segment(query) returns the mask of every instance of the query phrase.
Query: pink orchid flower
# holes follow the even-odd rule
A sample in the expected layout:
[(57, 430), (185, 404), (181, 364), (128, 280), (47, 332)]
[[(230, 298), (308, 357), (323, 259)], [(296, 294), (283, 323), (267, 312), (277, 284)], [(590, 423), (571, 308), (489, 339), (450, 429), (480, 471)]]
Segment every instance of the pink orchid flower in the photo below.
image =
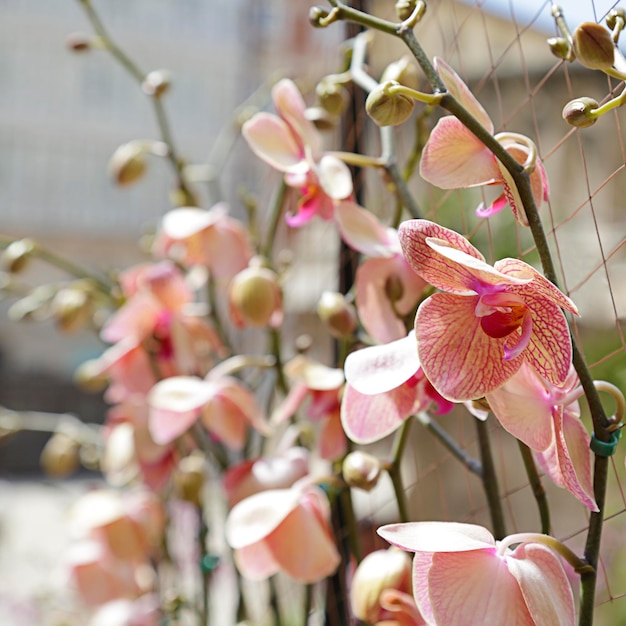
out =
[(300, 190), (302, 195), (296, 214), (287, 216), (287, 223), (293, 227), (301, 226), (317, 215), (326, 221), (333, 218), (335, 202), (350, 197), (353, 190), (351, 173), (347, 165), (334, 156), (321, 152), (322, 138), (313, 123), (306, 118), (306, 105), (297, 87), (291, 80), (283, 79), (276, 84), (272, 91), (272, 98), (277, 114), (257, 113), (242, 126), (242, 133), (253, 152), (272, 167), (284, 173), (286, 184)]
[(534, 452), (542, 468), (556, 484), (567, 489), (580, 501), (592, 511), (598, 510), (593, 493), (592, 466), (592, 455), (589, 447), (590, 437), (580, 419), (580, 408), (578, 399), (583, 393), (573, 366), (563, 384), (558, 386), (549, 383), (543, 379), (527, 364), (523, 364), (519, 371), (501, 387), (486, 396), (492, 410), (504, 428), (529, 446)]
[(185, 266), (205, 266), (216, 279), (219, 284), (225, 284), (237, 273), (245, 268), (253, 255), (253, 248), (249, 234), (241, 222), (228, 216), (228, 206), (224, 203), (218, 203), (208, 211), (193, 207), (183, 207), (171, 210), (163, 216), (153, 247), (153, 253), (160, 257), (168, 257)]
[(373, 443), (394, 432), (410, 416), (425, 409), (433, 402), (437, 405), (439, 414), (448, 413), (452, 408), (453, 404), (440, 396), (424, 375), (418, 357), (415, 335), (412, 331), (405, 338), (383, 345), (364, 348), (348, 355), (344, 367), (347, 384), (344, 390), (341, 407), (341, 417), (344, 430), (351, 440), (360, 444)]
[(391, 544), (414, 553), (413, 570), (414, 595), (417, 606), (428, 624), (435, 626), (500, 626), (504, 624), (519, 626), (573, 626), (575, 622), (575, 609), (572, 591), (559, 556), (535, 537), (514, 534), (499, 542), (484, 528), (476, 525), (447, 522), (416, 522), (403, 524), (392, 524), (378, 528), (378, 533)]
[(497, 261), (493, 267), (487, 264), (480, 252), (458, 233), (425, 220), (410, 220), (402, 224), (399, 231), (402, 248), (409, 264), (426, 280), (446, 293), (435, 293), (421, 303), (416, 316), (415, 325), (420, 363), (427, 377), (440, 394), (452, 401), (463, 401), (479, 398), (501, 386), (526, 362), (552, 384), (559, 385), (566, 379), (571, 361), (571, 342), (567, 323), (561, 308), (577, 314), (574, 303), (531, 266), (520, 260), (508, 258)]
[(335, 219), (344, 242), (353, 249), (369, 257), (359, 265), (355, 278), (355, 303), (361, 324), (376, 343), (388, 343), (406, 336), (406, 326), (402, 318), (414, 310), (421, 297), (426, 284), (422, 278), (414, 272), (403, 257), (396, 229), (384, 226), (373, 214), (354, 203), (345, 201), (338, 204), (335, 213)]
[(102, 605), (93, 613), (87, 626), (156, 626), (162, 622), (159, 598), (156, 593), (148, 593), (136, 599), (121, 599), (113, 600)]
[[(529, 225), (518, 193), (509, 173), (490, 150), (454, 116), (443, 116), (433, 130), (425, 147), (420, 165), (421, 176), (429, 182), (443, 189), (453, 189), (489, 185), (502, 185), (505, 191), (487, 208), (480, 206), (475, 213), (480, 217), (487, 217), (501, 211), (508, 203), (516, 219), (523, 225)], [(448, 91), (493, 135), (494, 125), (484, 109), (454, 70), (441, 59), (435, 58), (435, 66)], [(494, 136), (518, 163), (525, 164), (531, 157), (530, 140), (519, 135), (503, 133)], [(533, 196), (538, 207), (548, 198), (548, 185), (545, 171), (540, 159), (536, 158), (530, 179)]]
[(341, 369), (328, 367), (308, 357), (298, 355), (286, 364), (284, 370), (286, 375), (292, 383), (291, 389), (283, 401), (276, 409), (270, 421), (275, 424), (280, 424), (296, 414), (305, 401), (311, 400), (306, 414), (311, 420), (320, 422), (318, 451), (322, 459), (333, 460), (345, 455), (347, 444), (340, 417), (340, 395), (344, 382), (344, 375)]
[(170, 443), (185, 433), (199, 420), (212, 435), (231, 449), (241, 450), (245, 444), (248, 425), (265, 435), (269, 434), (269, 425), (252, 392), (241, 382), (232, 376), (215, 375), (214, 370), (203, 379), (189, 376), (176, 376), (164, 379), (155, 384), (148, 396), (149, 412), (149, 430), (155, 442), (162, 445)]
[(234, 550), (234, 558), (238, 569), (245, 578), (263, 580), (281, 571), (299, 582), (313, 583), (328, 577), (336, 570), (340, 562), (340, 557), (335, 546), (330, 524), (330, 508), (325, 493), (316, 486), (307, 483), (306, 479), (297, 483), (289, 489), (277, 489), (260, 492), (241, 501), (232, 509), (226, 521), (226, 540)]
[(411, 561), (406, 553), (394, 547), (384, 550), (377, 550), (368, 554), (359, 564), (350, 583), (350, 601), (353, 614), (358, 619), (376, 626), (427, 626), (419, 611), (412, 596)]

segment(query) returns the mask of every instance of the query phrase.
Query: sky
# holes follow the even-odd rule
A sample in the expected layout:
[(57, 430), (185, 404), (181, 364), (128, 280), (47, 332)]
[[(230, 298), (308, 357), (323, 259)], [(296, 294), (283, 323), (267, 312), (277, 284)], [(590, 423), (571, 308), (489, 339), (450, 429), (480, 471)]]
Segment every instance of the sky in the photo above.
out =
[[(535, 26), (543, 29), (548, 33), (554, 33), (554, 21), (551, 15), (551, 8), (552, 2), (548, 0), (485, 0), (477, 2), (485, 9), (509, 20), (513, 13), (518, 23), (525, 24), (537, 18)], [(618, 5), (626, 9), (626, 0), (561, 0), (555, 3), (562, 8), (569, 26), (573, 29), (577, 24), (586, 21), (602, 21), (607, 12)], [(468, 4), (476, 4), (475, 0), (463, 0)]]

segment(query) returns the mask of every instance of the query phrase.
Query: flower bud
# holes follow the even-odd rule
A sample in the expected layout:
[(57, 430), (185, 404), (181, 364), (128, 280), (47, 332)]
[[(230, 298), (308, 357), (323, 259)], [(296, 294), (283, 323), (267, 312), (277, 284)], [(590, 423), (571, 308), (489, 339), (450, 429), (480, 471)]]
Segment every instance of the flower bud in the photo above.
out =
[(282, 293), (276, 273), (269, 268), (261, 267), (251, 262), (250, 266), (242, 271), (233, 278), (229, 286), (229, 309), (234, 323), (240, 327), (247, 325), (256, 327), (277, 326), (282, 320)]
[(606, 21), (607, 26), (612, 30), (618, 26), (619, 30), (623, 29), (626, 22), (626, 11), (622, 7), (618, 7), (613, 9), (607, 14)]
[(348, 302), (342, 294), (335, 292), (325, 291), (322, 294), (318, 303), (317, 311), (319, 317), (326, 325), (331, 335), (337, 338), (342, 338), (354, 332), (357, 326), (357, 318), (354, 306)]
[(174, 475), (174, 481), (179, 497), (183, 500), (192, 503), (197, 506), (201, 505), (203, 488), (205, 483), (205, 462), (202, 454), (193, 454), (181, 459)]
[(413, 89), (419, 89), (419, 76), (417, 66), (407, 54), (398, 60), (389, 64), (383, 72), (380, 82), (394, 81)]
[(414, 100), (402, 94), (388, 94), (387, 88), (400, 84), (395, 81), (389, 81), (380, 85), (369, 94), (366, 101), (366, 108), (367, 112), (377, 125), (382, 126), (397, 125), (401, 124), (409, 118), (412, 113), (415, 106)]
[(142, 90), (148, 95), (157, 98), (159, 98), (169, 90), (171, 85), (171, 77), (169, 71), (160, 69), (162, 70), (156, 70), (151, 72), (147, 75), (142, 83)]
[(381, 594), (387, 589), (394, 589), (407, 593), (411, 593), (411, 559), (407, 553), (396, 548), (392, 547), (386, 550), (378, 550), (370, 553), (363, 559), (357, 568), (353, 577), (350, 592), (350, 600), (352, 611), (357, 618), (370, 624), (375, 624), (385, 618), (383, 609), (380, 604)]
[(55, 288), (51, 285), (40, 285), (32, 290), (28, 295), (14, 302), (9, 308), (7, 312), (8, 316), (12, 321), (33, 320), (40, 321), (49, 317), (49, 304), (55, 293)]
[(325, 77), (316, 85), (316, 94), (318, 98), (320, 106), (330, 114), (337, 116), (342, 114), (346, 107), (349, 99), (349, 94), (344, 86), (329, 77)]
[(86, 33), (80, 32), (74, 32), (67, 35), (65, 43), (67, 48), (73, 52), (84, 52), (89, 51), (92, 47), (92, 37)]
[(570, 125), (580, 128), (584, 128), (594, 125), (598, 117), (592, 114), (599, 106), (598, 102), (592, 98), (586, 97), (580, 97), (567, 103), (563, 109), (562, 114), (563, 119)]
[(144, 175), (147, 166), (145, 157), (146, 151), (145, 143), (141, 141), (136, 140), (123, 144), (116, 149), (111, 158), (108, 165), (108, 173), (115, 183), (122, 186), (131, 184), (138, 180)]
[(24, 269), (35, 248), (35, 244), (33, 240), (27, 238), (14, 241), (3, 251), (1, 258), (2, 265), (5, 270), (11, 273), (17, 273)]
[(577, 27), (572, 35), (573, 43), (573, 48), (577, 59), (586, 67), (603, 71), (609, 70), (613, 67), (615, 60), (615, 45), (608, 30), (602, 26), (593, 22), (585, 22)]
[(73, 332), (83, 327), (89, 322), (93, 309), (93, 304), (91, 291), (88, 284), (83, 281), (77, 281), (67, 287), (58, 290), (51, 302), (51, 314), (55, 319), (60, 329), (65, 332)]
[(97, 393), (104, 390), (108, 384), (109, 380), (102, 372), (103, 367), (102, 362), (96, 359), (90, 359), (79, 365), (75, 371), (73, 378), (75, 383), (82, 389), (86, 391)]
[(74, 438), (63, 432), (56, 432), (50, 438), (45, 445), (40, 456), (40, 463), (43, 470), (48, 476), (55, 478), (63, 478), (75, 472), (80, 465), (79, 454), (80, 445)]
[(355, 451), (348, 454), (343, 461), (342, 470), (343, 477), (345, 481), (350, 487), (355, 487), (366, 491), (370, 491), (377, 485), (381, 472), (381, 465), (379, 460), (372, 455), (361, 451)]
[(396, 274), (392, 274), (386, 278), (384, 287), (386, 296), (388, 297), (391, 302), (396, 302), (402, 298), (404, 294), (404, 286), (400, 277)]
[(395, 4), (395, 8), (396, 14), (399, 20), (403, 21), (409, 18), (412, 14), (415, 9), (417, 4), (416, 0), (398, 0)]
[(569, 43), (564, 38), (560, 37), (553, 37), (547, 39), (547, 43), (553, 55), (561, 59), (568, 59), (571, 49)]

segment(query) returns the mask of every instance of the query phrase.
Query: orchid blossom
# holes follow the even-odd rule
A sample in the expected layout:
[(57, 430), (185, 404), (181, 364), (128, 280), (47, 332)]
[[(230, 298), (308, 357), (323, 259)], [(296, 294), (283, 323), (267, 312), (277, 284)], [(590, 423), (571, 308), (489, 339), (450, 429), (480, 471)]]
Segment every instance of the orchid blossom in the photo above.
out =
[(592, 511), (598, 510), (593, 494), (592, 465), (591, 452), (589, 448), (590, 437), (580, 419), (580, 410), (578, 399), (583, 393), (573, 366), (563, 384), (559, 386), (553, 385), (542, 379), (528, 364), (523, 364), (519, 371), (501, 387), (486, 396), (491, 409), (505, 429), (529, 446), (534, 452), (542, 468), (556, 484), (567, 489), (580, 501)]
[(176, 376), (159, 381), (148, 394), (148, 403), (150, 407), (149, 422), (150, 432), (155, 442), (162, 445), (170, 443), (186, 432), (199, 420), (210, 433), (231, 449), (239, 450), (243, 448), (246, 439), (247, 427), (251, 426), (265, 435), (269, 434), (269, 426), (252, 392), (243, 383), (231, 376), (215, 375), (213, 370), (203, 379), (185, 376)]
[(341, 403), (341, 416), (344, 429), (349, 438), (357, 443), (364, 444), (375, 442), (395, 431), (411, 415), (424, 409), (433, 402), (438, 406), (438, 413), (448, 413), (453, 405), (440, 396), (427, 379), (421, 369), (414, 332), (404, 338), (383, 345), (364, 348), (348, 355), (345, 364), (346, 385)]
[(401, 224), (399, 233), (403, 252), (412, 268), (434, 286), (446, 292), (433, 294), (420, 305), (415, 320), (419, 359), (426, 376), (441, 395), (452, 401), (463, 401), (479, 398), (503, 385), (526, 362), (551, 384), (561, 385), (568, 374), (572, 352), (568, 325), (561, 308), (577, 314), (577, 308), (569, 298), (531, 266), (520, 260), (508, 258), (497, 261), (493, 267), (487, 264), (480, 252), (458, 233), (425, 220), (411, 220)]
[(228, 206), (224, 203), (218, 203), (208, 211), (194, 207), (183, 207), (171, 210), (163, 216), (153, 247), (153, 253), (159, 257), (167, 257), (185, 266), (201, 266), (206, 267), (219, 284), (225, 285), (235, 274), (246, 267), (253, 254), (253, 248), (249, 234), (242, 223), (228, 215)]
[(300, 355), (295, 357), (285, 365), (284, 372), (293, 384), (288, 394), (272, 416), (271, 421), (275, 424), (281, 424), (294, 415), (306, 400), (310, 399), (307, 415), (312, 420), (321, 422), (318, 450), (321, 457), (332, 461), (345, 454), (347, 445), (340, 418), (340, 395), (344, 382), (344, 375), (341, 369), (328, 367), (312, 359)]
[(376, 343), (387, 343), (406, 336), (406, 326), (403, 318), (414, 310), (421, 297), (426, 284), (407, 263), (402, 254), (396, 229), (384, 226), (373, 214), (352, 202), (340, 202), (336, 208), (335, 219), (344, 242), (353, 249), (370, 258), (362, 262), (357, 269), (355, 279), (355, 303), (361, 324)]
[[(508, 203), (516, 219), (524, 226), (528, 226), (527, 218), (516, 187), (507, 170), (486, 146), (454, 116), (443, 116), (432, 131), (424, 150), (420, 165), (420, 174), (427, 181), (443, 189), (453, 189), (489, 185), (502, 185), (505, 191), (488, 207), (480, 206), (475, 213), (480, 217), (488, 217), (502, 210)], [(548, 198), (548, 186), (546, 174), (540, 159), (536, 155), (536, 148), (528, 137), (510, 133), (501, 133), (494, 136), (516, 161), (528, 168), (533, 196), (537, 207)], [(489, 133), (494, 134), (494, 125), (484, 109), (453, 69), (440, 58), (435, 58), (435, 66), (447, 89)]]
[(330, 508), (324, 491), (303, 479), (289, 489), (272, 489), (255, 494), (239, 502), (231, 511), (226, 521), (226, 540), (233, 549), (235, 562), (241, 574), (246, 578), (262, 580), (281, 571), (299, 582), (310, 583), (320, 581), (333, 573), (341, 561), (335, 545), (330, 524)]
[(322, 138), (313, 123), (306, 118), (306, 105), (297, 87), (291, 80), (283, 79), (272, 88), (272, 99), (277, 115), (262, 112), (255, 115), (242, 126), (242, 133), (253, 152), (272, 167), (284, 173), (287, 186), (299, 189), (302, 195), (296, 215), (287, 215), (287, 223), (293, 227), (301, 226), (316, 216), (329, 221), (333, 218), (335, 202), (350, 197), (353, 191), (352, 177), (348, 166), (336, 157), (322, 152)]
[(513, 626), (573, 626), (575, 622), (575, 609), (572, 591), (559, 556), (546, 544), (553, 545), (555, 540), (545, 535), (512, 535), (499, 542), (484, 528), (476, 525), (448, 522), (417, 522), (402, 524), (392, 524), (378, 528), (378, 533), (391, 544), (414, 553), (413, 570), (413, 592), (417, 606), (428, 624), (435, 626), (500, 626), (504, 624)]

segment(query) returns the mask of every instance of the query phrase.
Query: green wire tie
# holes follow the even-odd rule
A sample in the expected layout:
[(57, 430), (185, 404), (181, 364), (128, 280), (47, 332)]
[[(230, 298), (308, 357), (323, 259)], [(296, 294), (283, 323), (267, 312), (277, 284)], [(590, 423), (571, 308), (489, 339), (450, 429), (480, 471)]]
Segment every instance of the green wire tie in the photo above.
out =
[(611, 433), (609, 442), (603, 442), (597, 439), (594, 432), (591, 436), (590, 448), (597, 456), (608, 457), (614, 455), (618, 444), (622, 434), (622, 428)]
[(216, 569), (219, 564), (220, 560), (219, 556), (215, 555), (207, 554), (202, 559), (201, 564), (201, 568), (204, 573), (211, 573)]

